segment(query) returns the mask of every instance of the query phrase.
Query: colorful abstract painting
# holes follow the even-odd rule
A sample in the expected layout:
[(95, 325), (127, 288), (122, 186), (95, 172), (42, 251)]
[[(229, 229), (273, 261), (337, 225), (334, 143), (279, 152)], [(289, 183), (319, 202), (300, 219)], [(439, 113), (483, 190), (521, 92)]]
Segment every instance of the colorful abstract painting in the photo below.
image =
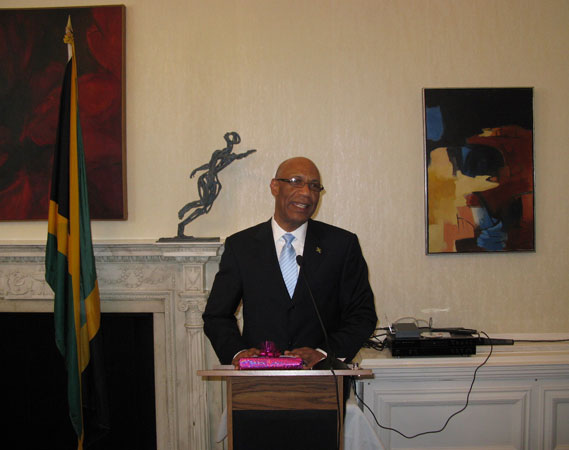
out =
[(67, 57), (67, 45), (62, 41), (69, 15), (72, 21), (77, 52), (80, 117), (85, 150), (91, 215), (92, 219), (123, 219), (127, 218), (126, 195), (124, 77), (124, 32), (125, 6), (103, 6), (99, 7), (25, 9), (0, 9), (0, 220), (47, 220), (51, 169), (56, 137), (61, 88)]
[(468, 88), (446, 89), (424, 89), (426, 206), (426, 254), (447, 253), (529, 251), (535, 251), (533, 137), (533, 88)]

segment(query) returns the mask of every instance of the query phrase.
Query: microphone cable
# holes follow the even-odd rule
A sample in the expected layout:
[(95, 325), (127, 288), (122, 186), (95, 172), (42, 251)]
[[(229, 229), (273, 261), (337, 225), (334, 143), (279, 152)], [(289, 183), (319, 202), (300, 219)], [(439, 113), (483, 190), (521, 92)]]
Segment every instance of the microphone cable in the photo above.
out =
[(476, 378), (477, 372), (487, 363), (493, 352), (493, 345), (488, 335), (485, 332), (481, 331), (477, 334), (483, 334), (490, 341), (490, 350), (483, 362), (478, 365), (474, 371), (472, 381), (469, 388), (464, 406), (460, 409), (449, 416), (444, 424), (440, 429), (422, 432), (410, 436), (394, 428), (385, 426), (380, 424), (376, 416), (372, 410), (357, 393), (355, 384), (355, 380), (353, 380), (353, 387), (354, 393), (359, 402), (370, 412), (376, 424), (381, 428), (390, 431), (392, 431), (407, 439), (413, 439), (424, 435), (440, 433), (445, 429), (452, 418), (461, 413), (468, 407), (470, 398)]
[[(297, 254), (296, 261), (299, 267), (299, 276), (302, 276), (305, 285), (307, 289), (322, 330), (328, 353), (323, 361), (330, 361), (330, 367), (324, 370), (330, 370), (333, 376), (336, 392), (337, 414), (337, 427), (336, 446), (337, 450), (340, 450), (340, 441), (342, 426), (342, 418), (340, 415), (342, 412), (340, 405), (339, 383), (334, 368), (335, 355), (329, 343), (328, 336), (322, 319), (305, 273), (304, 274), (303, 257)], [(315, 366), (319, 364), (318, 362)]]

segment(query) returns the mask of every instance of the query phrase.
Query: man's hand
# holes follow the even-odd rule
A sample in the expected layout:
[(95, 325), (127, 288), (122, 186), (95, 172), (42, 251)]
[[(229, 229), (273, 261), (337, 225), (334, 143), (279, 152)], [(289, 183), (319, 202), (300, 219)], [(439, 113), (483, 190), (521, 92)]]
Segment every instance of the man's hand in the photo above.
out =
[(255, 356), (257, 356), (260, 354), (260, 350), (256, 348), (249, 348), (251, 349), (244, 350), (240, 352), (234, 357), (232, 361), (232, 365), (236, 368), (239, 368), (239, 360), (242, 358), (247, 358)]
[(289, 350), (285, 351), (285, 355), (290, 356), (300, 357), (304, 362), (306, 368), (311, 369), (315, 364), (327, 357), (322, 353), (314, 349), (307, 347), (303, 347), (287, 351)]

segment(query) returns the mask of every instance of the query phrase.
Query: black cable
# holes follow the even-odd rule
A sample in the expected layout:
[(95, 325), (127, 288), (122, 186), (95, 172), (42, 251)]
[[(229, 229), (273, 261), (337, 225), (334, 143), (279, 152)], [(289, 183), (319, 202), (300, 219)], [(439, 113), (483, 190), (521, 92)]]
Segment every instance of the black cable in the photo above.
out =
[(388, 335), (389, 328), (378, 328), (373, 331), (384, 331), (381, 333), (374, 334), (361, 346), (365, 348), (370, 348), (377, 351), (383, 351), (385, 347), (384, 340), (378, 339)]
[(361, 345), (365, 348), (369, 348), (380, 352), (384, 350), (385, 346), (383, 341), (372, 341), (370, 340)]
[[(336, 391), (337, 409), (337, 450), (341, 449), (340, 448), (341, 425), (340, 408), (340, 404), (338, 380), (333, 367), (341, 368), (346, 365), (342, 362), (336, 359), (334, 351), (329, 342), (327, 331), (321, 316), (307, 278), (305, 272), (302, 255), (296, 255), (296, 261), (299, 267), (299, 277), (302, 276), (307, 289), (320, 325), (324, 338), (327, 353), (326, 358), (321, 362), (329, 362), (330, 367), (325, 370), (330, 370), (334, 378)], [(313, 368), (318, 366), (318, 362)]]
[[(474, 371), (471, 384), (467, 394), (465, 405), (459, 410), (449, 416), (444, 424), (440, 429), (418, 433), (414, 435), (409, 436), (394, 428), (384, 426), (380, 424), (374, 413), (371, 409), (356, 392), (355, 385), (355, 380), (354, 383), (354, 393), (357, 399), (366, 407), (373, 417), (376, 423), (380, 428), (398, 433), (398, 434), (407, 439), (412, 439), (423, 435), (440, 433), (445, 429), (452, 418), (465, 410), (468, 406), (470, 397), (474, 384), (478, 370), (486, 364), (493, 352), (493, 344), (490, 342), (490, 352), (481, 364), (478, 365)], [(486, 336), (490, 340), (489, 336), (485, 332), (481, 331), (480, 333)]]

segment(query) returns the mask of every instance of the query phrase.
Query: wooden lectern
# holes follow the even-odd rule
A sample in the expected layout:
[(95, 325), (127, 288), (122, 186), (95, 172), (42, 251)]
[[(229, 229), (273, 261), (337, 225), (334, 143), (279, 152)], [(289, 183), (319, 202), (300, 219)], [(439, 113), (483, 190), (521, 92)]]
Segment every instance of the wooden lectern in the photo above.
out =
[(344, 376), (370, 376), (373, 371), (364, 369), (352, 370), (335, 370), (336, 380), (330, 370), (236, 370), (231, 366), (220, 366), (212, 370), (201, 370), (196, 373), (203, 377), (219, 377), (227, 381), (227, 416), (228, 446), (229, 450), (282, 448), (301, 449), (343, 449), (343, 437), (344, 397), (343, 382)]

